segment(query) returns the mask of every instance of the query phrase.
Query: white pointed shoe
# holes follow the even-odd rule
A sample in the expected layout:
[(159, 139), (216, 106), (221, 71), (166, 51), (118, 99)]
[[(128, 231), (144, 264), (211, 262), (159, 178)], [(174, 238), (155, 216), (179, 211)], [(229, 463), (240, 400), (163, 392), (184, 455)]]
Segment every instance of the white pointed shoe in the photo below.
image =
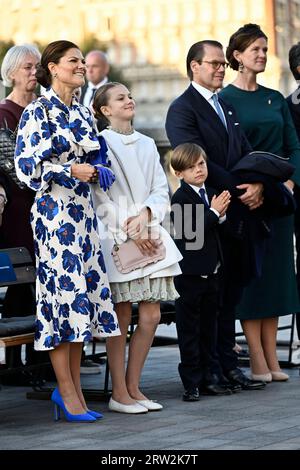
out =
[(148, 411), (159, 411), (164, 408), (163, 407), (162, 405), (154, 401), (145, 399), (146, 400), (136, 400), (137, 403), (148, 409)]
[(114, 400), (115, 399), (111, 398), (110, 399), (108, 406), (111, 411), (113, 411), (121, 413), (134, 414), (138, 414), (147, 413), (148, 409), (140, 404), (138, 403), (133, 404), (129, 405), (123, 404)]
[(256, 374), (252, 373), (251, 376), (252, 380), (261, 381), (268, 383), (272, 382), (272, 375), (270, 371), (269, 373), (261, 374)]
[(289, 375), (281, 371), (270, 371), (272, 376), (272, 380), (275, 381), (287, 381), (289, 379)]

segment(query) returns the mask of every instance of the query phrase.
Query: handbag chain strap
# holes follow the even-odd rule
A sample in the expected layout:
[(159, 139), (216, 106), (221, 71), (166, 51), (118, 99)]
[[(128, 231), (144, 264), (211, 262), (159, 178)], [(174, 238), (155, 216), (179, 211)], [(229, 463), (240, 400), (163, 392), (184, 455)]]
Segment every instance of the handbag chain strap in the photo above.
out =
[(129, 182), (123, 165), (117, 154), (114, 152), (110, 145), (106, 142), (107, 144), (108, 149), (109, 149), (117, 162), (122, 172), (128, 187), (131, 197), (133, 203), (135, 206), (135, 202), (134, 198)]
[[(121, 161), (117, 155), (113, 150), (110, 145), (106, 142), (108, 148), (111, 152), (118, 164), (123, 174), (125, 180), (127, 184), (131, 197), (133, 203), (135, 206), (135, 203), (132, 191), (126, 174), (125, 170)], [(113, 232), (113, 236), (115, 243), (115, 248), (117, 251), (118, 243)]]

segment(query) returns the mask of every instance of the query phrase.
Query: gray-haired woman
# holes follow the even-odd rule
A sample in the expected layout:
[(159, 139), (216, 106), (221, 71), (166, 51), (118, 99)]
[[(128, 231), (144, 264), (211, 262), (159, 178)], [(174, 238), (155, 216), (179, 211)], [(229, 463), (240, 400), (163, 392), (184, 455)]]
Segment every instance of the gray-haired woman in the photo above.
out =
[[(0, 102), (0, 127), (7, 127), (14, 131), (17, 126), (24, 108), (36, 98), (35, 90), (37, 83), (35, 75), (37, 65), (40, 60), (40, 54), (36, 47), (28, 44), (11, 47), (7, 52), (2, 62), (1, 73), (4, 86), (12, 89), (9, 95)], [(0, 213), (2, 217), (2, 225), (0, 222), (0, 248), (7, 248), (25, 246), (30, 252), (34, 260), (33, 237), (29, 218), (35, 192), (25, 186), (23, 190), (8, 176), (0, 170)], [(34, 313), (35, 305), (29, 287), (25, 286), (9, 286), (4, 300), (3, 317), (8, 317), (14, 315), (28, 315)], [(4, 378), (11, 383), (23, 384), (28, 382), (28, 377), (14, 376)], [(21, 353), (12, 352), (14, 358), (13, 366), (21, 365)], [(16, 221), (18, 221), (18, 228), (16, 231)], [(17, 347), (21, 352), (21, 347)]]

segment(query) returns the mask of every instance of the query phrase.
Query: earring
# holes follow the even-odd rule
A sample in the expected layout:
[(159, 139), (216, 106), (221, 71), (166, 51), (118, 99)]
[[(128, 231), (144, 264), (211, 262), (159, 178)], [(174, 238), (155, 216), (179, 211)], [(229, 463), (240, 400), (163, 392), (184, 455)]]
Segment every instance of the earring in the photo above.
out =
[(239, 72), (242, 73), (243, 73), (244, 66), (242, 62), (243, 61), (239, 62), (238, 69)]
[(57, 75), (59, 74), (55, 73), (52, 75), (52, 78), (57, 78)]

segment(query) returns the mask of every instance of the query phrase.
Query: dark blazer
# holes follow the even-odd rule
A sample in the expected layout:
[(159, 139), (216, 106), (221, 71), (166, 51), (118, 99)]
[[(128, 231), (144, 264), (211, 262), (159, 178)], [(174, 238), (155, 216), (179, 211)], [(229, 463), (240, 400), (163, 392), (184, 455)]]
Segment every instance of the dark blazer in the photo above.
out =
[(180, 144), (189, 142), (198, 144), (205, 150), (207, 157), (208, 177), (206, 181), (207, 185), (214, 188), (219, 192), (229, 190), (232, 197), (227, 213), (227, 222), (219, 228), (223, 247), (226, 240), (231, 243), (236, 239), (240, 241), (242, 254), (237, 261), (235, 271), (239, 273), (239, 277), (246, 281), (260, 274), (262, 263), (262, 245), (264, 238), (269, 237), (270, 233), (269, 227), (265, 220), (264, 212), (260, 210), (252, 211), (237, 198), (245, 191), (239, 190), (235, 187), (244, 182), (255, 182), (255, 180), (245, 181), (230, 171), (243, 156), (253, 150), (240, 126), (233, 107), (229, 105), (219, 98), (227, 123), (227, 131), (213, 108), (191, 84), (183, 94), (173, 101), (168, 111), (166, 121), (166, 130), (172, 149)]
[[(298, 138), (300, 142), (300, 88), (299, 86), (297, 90), (296, 90), (290, 95), (286, 98), (294, 123)], [(295, 102), (295, 101), (295, 100), (299, 102)]]
[(232, 195), (238, 195), (242, 193), (234, 187), (241, 182), (239, 179), (230, 174), (230, 170), (238, 161), (241, 157), (252, 150), (240, 126), (234, 109), (219, 98), (219, 101), (223, 109), (226, 118), (228, 133), (226, 130), (219, 117), (211, 106), (191, 84), (188, 89), (172, 103), (168, 111), (166, 121), (166, 130), (172, 149), (181, 143), (192, 142), (198, 144), (204, 149), (208, 157), (208, 175), (207, 184), (219, 191), (226, 189), (230, 191)]
[[(219, 223), (219, 219), (215, 213), (204, 206), (204, 244), (202, 248), (197, 250), (193, 250), (187, 249), (186, 243), (192, 243), (194, 240), (187, 239), (185, 229), (189, 228), (189, 231), (195, 232), (197, 223), (196, 216), (196, 207), (200, 205), (204, 205), (200, 196), (186, 183), (182, 181), (180, 186), (172, 197), (171, 202), (172, 206), (171, 217), (174, 224), (175, 232), (183, 236), (179, 239), (175, 238), (174, 240), (183, 257), (179, 264), (184, 275), (208, 275), (213, 273), (219, 260), (220, 263), (222, 259), (222, 253), (217, 228)], [(206, 191), (210, 202), (216, 191), (206, 186)], [(181, 216), (176, 216), (177, 212), (174, 206), (178, 204), (182, 209)], [(191, 209), (184, 214), (183, 210), (185, 205), (189, 205)]]
[(83, 104), (83, 101), (88, 87), (88, 83), (87, 80), (81, 89), (80, 103)]

